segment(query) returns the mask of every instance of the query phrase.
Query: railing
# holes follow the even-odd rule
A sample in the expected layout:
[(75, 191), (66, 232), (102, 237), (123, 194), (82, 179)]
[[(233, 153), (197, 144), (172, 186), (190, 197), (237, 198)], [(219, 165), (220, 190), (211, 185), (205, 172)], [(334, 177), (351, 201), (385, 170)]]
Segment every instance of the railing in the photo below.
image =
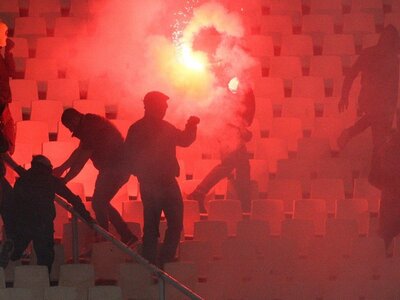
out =
[(165, 300), (165, 284), (169, 284), (191, 299), (198, 300), (204, 299), (190, 289), (162, 270), (156, 267), (115, 237), (96, 223), (90, 223), (84, 220), (78, 213), (74, 211), (72, 207), (61, 198), (56, 196), (55, 200), (60, 206), (69, 211), (72, 215), (72, 227), (73, 241), (72, 245), (73, 249), (73, 259), (74, 263), (78, 263), (79, 257), (78, 232), (78, 227), (77, 223), (79, 219), (95, 231), (104, 238), (109, 241), (122, 251), (134, 259), (138, 263), (146, 268), (158, 279), (159, 289), (159, 300)]

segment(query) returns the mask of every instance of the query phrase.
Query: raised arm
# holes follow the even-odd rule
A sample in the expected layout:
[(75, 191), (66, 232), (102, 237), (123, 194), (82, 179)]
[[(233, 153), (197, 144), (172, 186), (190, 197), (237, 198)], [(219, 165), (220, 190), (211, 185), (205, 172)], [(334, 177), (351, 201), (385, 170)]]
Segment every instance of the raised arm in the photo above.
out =
[(17, 164), (10, 155), (6, 152), (7, 153), (2, 153), (0, 154), (3, 161), (7, 163), (20, 177), (26, 170), (23, 167)]
[(353, 83), (358, 74), (361, 70), (362, 66), (362, 57), (360, 56), (346, 75), (345, 75), (343, 83), (342, 90), (341, 98), (338, 104), (339, 113), (340, 112), (342, 112), (348, 108), (349, 100), (349, 94)]
[(92, 152), (92, 150), (87, 149), (83, 149), (80, 145), (70, 156), (63, 164), (56, 168), (54, 168), (53, 173), (55, 176), (60, 177), (68, 168), (69, 170), (63, 179), (65, 181), (63, 182), (68, 182), (72, 179), (77, 176), (91, 156)]
[(184, 130), (182, 131), (178, 130), (177, 137), (177, 145), (183, 147), (187, 147), (193, 143), (195, 141), (197, 132), (197, 126), (201, 120), (197, 117), (193, 116), (191, 116), (188, 120)]

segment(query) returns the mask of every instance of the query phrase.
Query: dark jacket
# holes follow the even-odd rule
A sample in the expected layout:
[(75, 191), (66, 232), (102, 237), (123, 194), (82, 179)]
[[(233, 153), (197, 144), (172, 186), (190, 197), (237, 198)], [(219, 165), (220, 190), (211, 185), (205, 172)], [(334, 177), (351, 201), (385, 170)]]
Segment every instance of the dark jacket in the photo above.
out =
[(165, 121), (146, 116), (133, 124), (129, 129), (125, 143), (125, 150), (129, 171), (138, 177), (139, 181), (152, 182), (158, 182), (169, 181), (180, 175), (180, 170), (176, 155), (176, 146), (187, 147), (196, 140), (197, 125), (186, 125), (185, 131), (179, 130), (171, 124)]
[(30, 169), (17, 180), (14, 186), (15, 213), (17, 214), (18, 223), (27, 225), (32, 224), (36, 224), (52, 222), (56, 215), (55, 210), (54, 199), (56, 194), (62, 197), (72, 204), (75, 210), (82, 215), (86, 215), (90, 214), (86, 210), (80, 198), (71, 192), (61, 180), (50, 173), (47, 169), (40, 167), (36, 167)]

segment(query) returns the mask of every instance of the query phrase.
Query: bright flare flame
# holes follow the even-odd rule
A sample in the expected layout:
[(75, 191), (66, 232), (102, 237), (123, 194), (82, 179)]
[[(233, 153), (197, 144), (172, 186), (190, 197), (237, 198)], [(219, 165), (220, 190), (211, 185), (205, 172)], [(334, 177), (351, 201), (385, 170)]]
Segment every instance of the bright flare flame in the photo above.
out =
[(179, 55), (178, 60), (187, 68), (196, 71), (203, 71), (206, 69), (207, 59), (204, 53), (198, 52), (194, 52), (189, 45), (185, 44), (183, 44), (179, 50)]
[(234, 77), (229, 81), (228, 86), (229, 90), (234, 94), (236, 94), (238, 90), (239, 82), (239, 81), (237, 77)]

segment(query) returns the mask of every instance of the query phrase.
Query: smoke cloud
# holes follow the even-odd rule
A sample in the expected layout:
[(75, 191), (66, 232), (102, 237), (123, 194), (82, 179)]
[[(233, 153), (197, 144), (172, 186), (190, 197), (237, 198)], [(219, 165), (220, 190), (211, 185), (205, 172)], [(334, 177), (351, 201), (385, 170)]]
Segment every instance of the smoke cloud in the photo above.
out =
[[(218, 2), (207, 2), (201, 5), (194, 1), (178, 2), (173, 0), (129, 1), (123, 0), (103, 1), (96, 2), (92, 10), (94, 14), (88, 27), (93, 29), (89, 36), (78, 36), (72, 42), (75, 54), (71, 60), (66, 74), (74, 74), (82, 78), (104, 78), (107, 83), (95, 95), (104, 95), (108, 104), (117, 104), (125, 113), (131, 109), (133, 115), (142, 115), (143, 106), (141, 100), (146, 92), (153, 90), (163, 91), (170, 96), (169, 109), (166, 119), (180, 126), (191, 115), (199, 115), (202, 120), (201, 130), (206, 133), (214, 133), (224, 122), (231, 121), (239, 104), (231, 97), (226, 85), (233, 76), (241, 77), (255, 62), (240, 46), (245, 31), (239, 14), (229, 10)], [(219, 40), (211, 54), (199, 50), (193, 49), (193, 45), (202, 31), (213, 28)], [(205, 41), (210, 41), (212, 37), (206, 37)]]

